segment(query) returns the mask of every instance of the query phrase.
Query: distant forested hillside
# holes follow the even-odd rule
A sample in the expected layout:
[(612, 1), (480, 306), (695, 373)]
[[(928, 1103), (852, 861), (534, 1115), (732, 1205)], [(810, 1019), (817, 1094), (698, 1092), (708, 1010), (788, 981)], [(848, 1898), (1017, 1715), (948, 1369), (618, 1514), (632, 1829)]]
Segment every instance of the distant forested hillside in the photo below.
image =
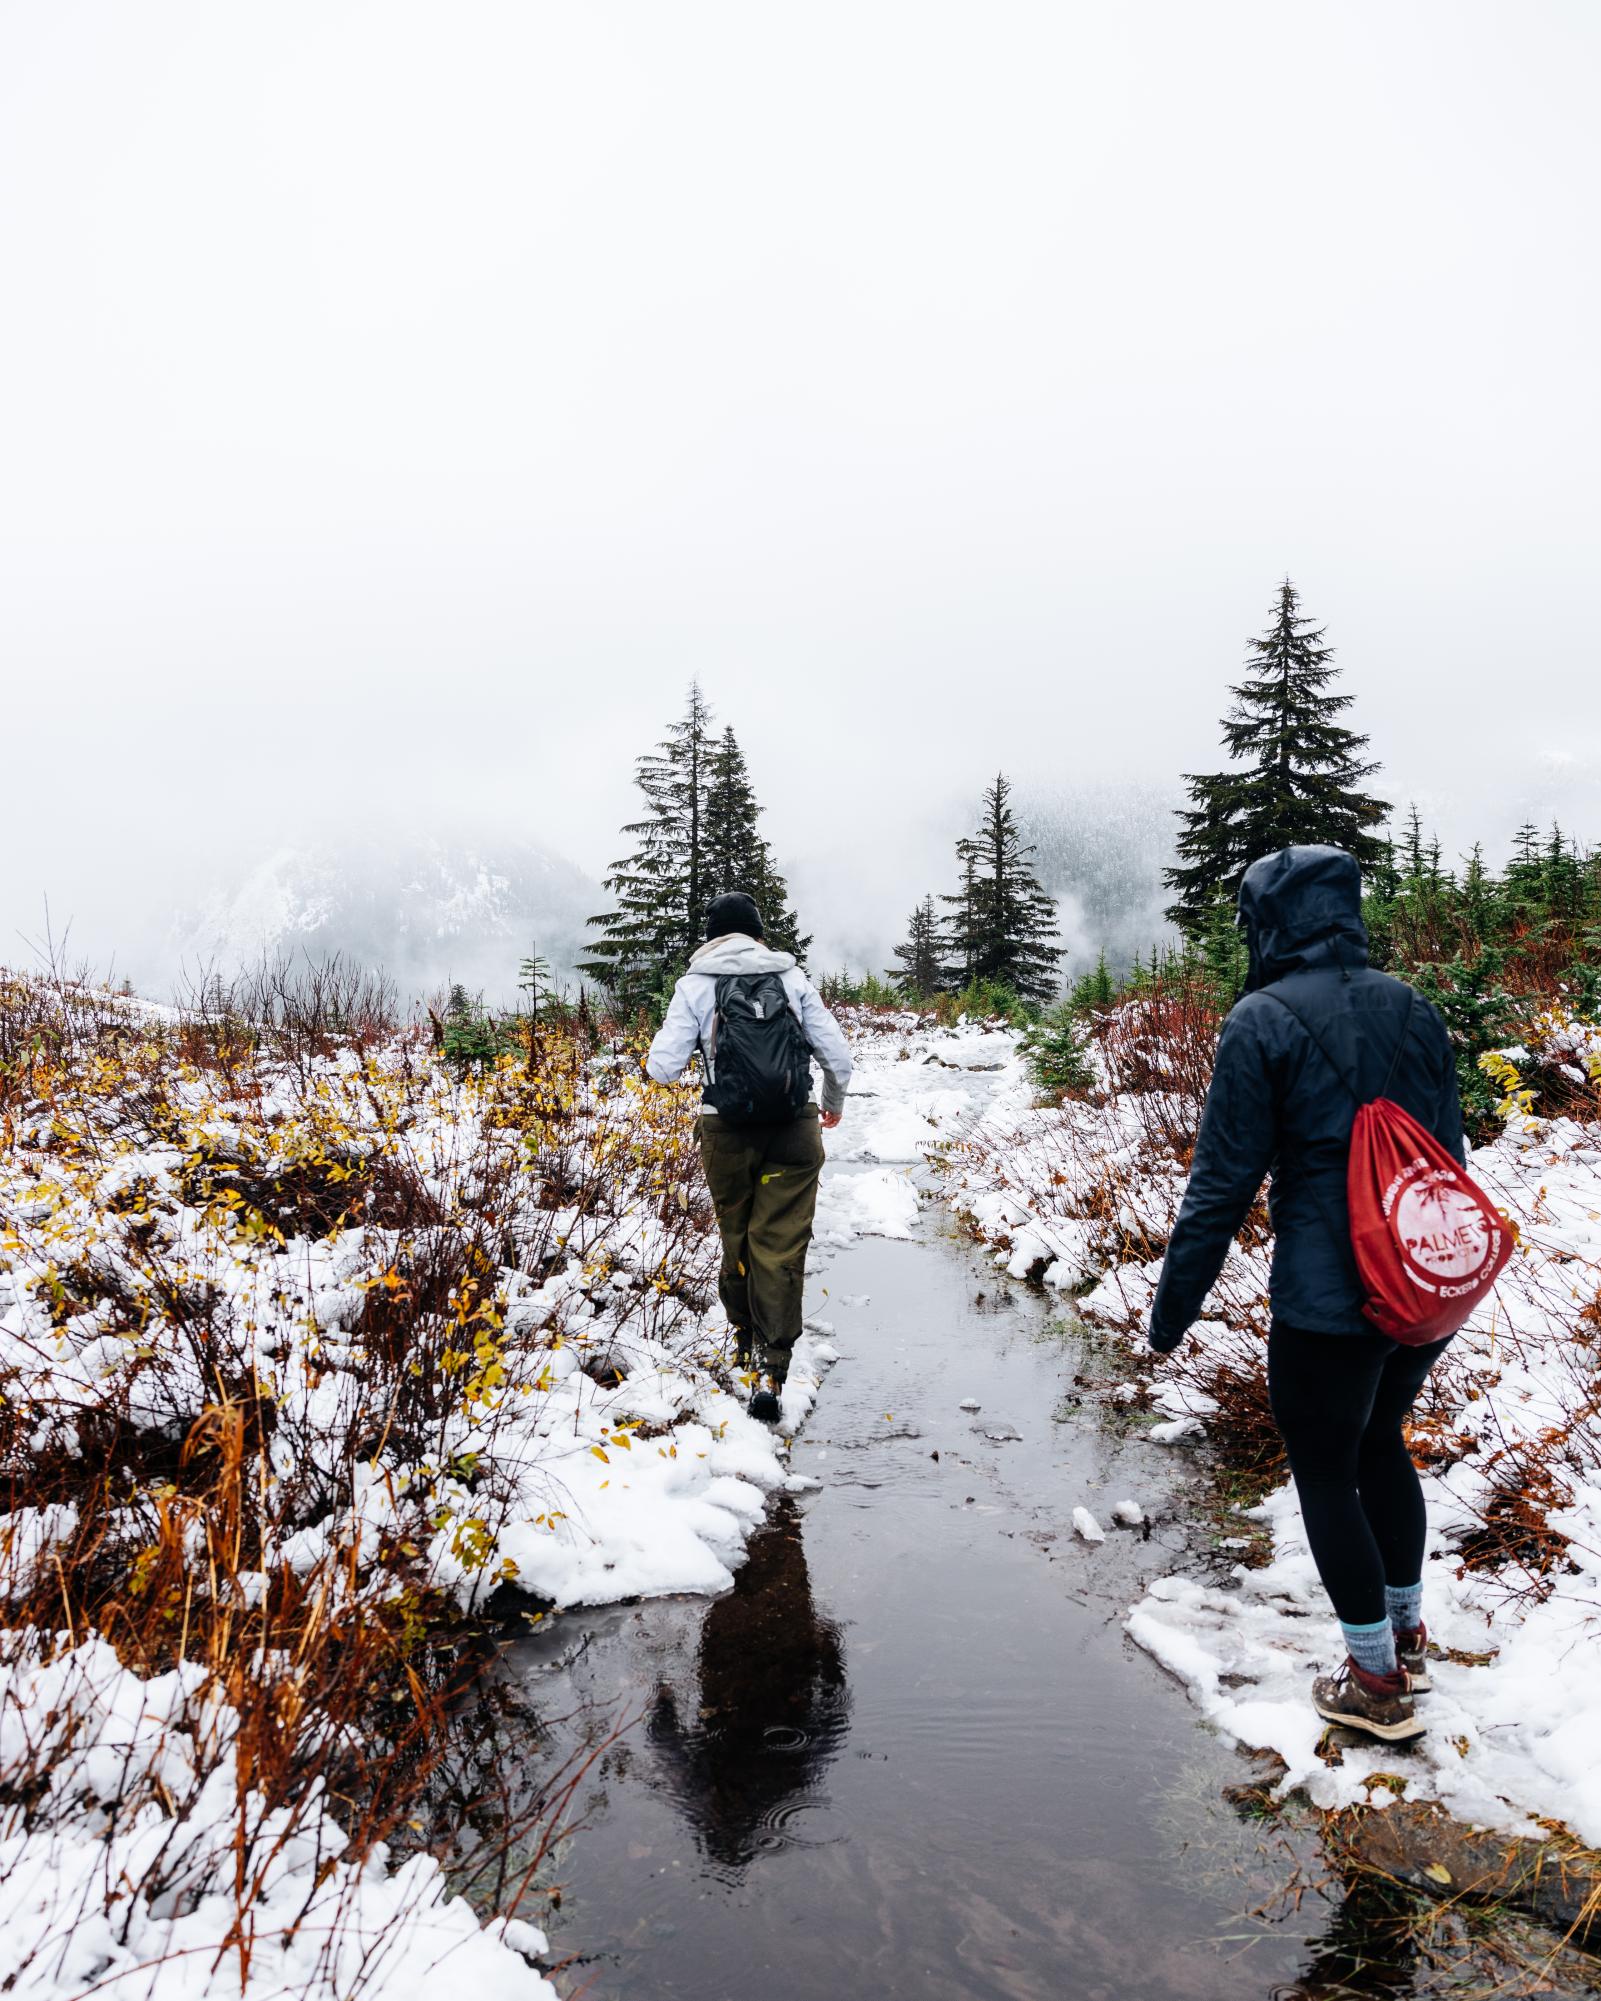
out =
[(1026, 837), (1036, 844), (1035, 870), (1047, 891), (1060, 900), (1066, 969), (1077, 973), (1093, 963), (1103, 947), (1113, 972), (1127, 971), (1135, 956), (1176, 937), (1163, 912), (1168, 899), (1161, 872), (1172, 859), (1176, 825), (1172, 788), (1131, 780), (1016, 789), (1016, 811)]

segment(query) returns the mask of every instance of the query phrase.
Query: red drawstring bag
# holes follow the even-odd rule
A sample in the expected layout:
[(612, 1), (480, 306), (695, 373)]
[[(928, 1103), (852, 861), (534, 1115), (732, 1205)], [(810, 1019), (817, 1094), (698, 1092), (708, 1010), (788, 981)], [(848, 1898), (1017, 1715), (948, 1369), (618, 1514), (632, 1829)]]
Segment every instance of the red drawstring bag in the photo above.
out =
[(1358, 1106), (1352, 1132), (1347, 1184), (1353, 1258), (1366, 1296), (1363, 1312), (1386, 1336), (1409, 1345), (1433, 1344), (1459, 1330), (1510, 1259), (1515, 1240), (1508, 1223), (1458, 1161), (1402, 1107), (1384, 1096)]
[[(1351, 1253), (1364, 1297), (1363, 1313), (1384, 1334), (1405, 1345), (1432, 1345), (1455, 1333), (1485, 1296), (1512, 1255), (1516, 1239), (1506, 1219), (1458, 1161), (1402, 1107), (1382, 1094), (1358, 1105), (1351, 1136), (1347, 1178)], [(1357, 1095), (1299, 1012), (1273, 994), (1302, 1024), (1353, 1096)], [(1383, 1089), (1387, 1090), (1409, 1030), (1412, 1001)]]

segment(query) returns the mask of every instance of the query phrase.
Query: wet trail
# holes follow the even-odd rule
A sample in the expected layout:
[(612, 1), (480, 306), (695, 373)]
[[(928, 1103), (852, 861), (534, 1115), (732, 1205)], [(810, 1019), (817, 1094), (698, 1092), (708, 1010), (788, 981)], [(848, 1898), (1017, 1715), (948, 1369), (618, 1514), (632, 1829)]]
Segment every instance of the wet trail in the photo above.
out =
[[(661, 1601), (565, 1616), (515, 1649), (506, 1665), (547, 1717), (621, 1709), (641, 1719), (586, 1784), (583, 1831), (559, 1866), (564, 1901), (551, 1926), (564, 1991), (609, 2000), (748, 1997), (1216, 1997), (1338, 1990), (1293, 1985), (1334, 1913), (1315, 1896), (1282, 1928), (1241, 1922), (1239, 1915), (1291, 1870), (1221, 1798), (1249, 1769), (1198, 1722), (1182, 1691), (1124, 1639), (1120, 1622), (1143, 1577), (1174, 1567), (1180, 1536), (1164, 1492), (1180, 1471), (1162, 1447), (1114, 1437), (1072, 1390), (1081, 1339), (1025, 1288), (1011, 1286), (931, 1208), (912, 1243), (865, 1239), (825, 1260), (812, 1296), (841, 1353), (792, 1459), (819, 1488), (779, 1502), (728, 1598)], [(1150, 1536), (1112, 1524), (1112, 1504), (1127, 1495), (1157, 1518)], [(1073, 1535), (1073, 1506), (1087, 1504), (1107, 1530), (1098, 1547)]]

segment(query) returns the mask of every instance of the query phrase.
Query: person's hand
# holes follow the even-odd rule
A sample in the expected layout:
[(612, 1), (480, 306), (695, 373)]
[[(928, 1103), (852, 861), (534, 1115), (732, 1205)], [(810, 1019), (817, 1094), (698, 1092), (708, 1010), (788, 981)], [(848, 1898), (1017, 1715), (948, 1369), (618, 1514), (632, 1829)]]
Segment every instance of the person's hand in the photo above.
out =
[(1184, 1339), (1183, 1331), (1171, 1332), (1161, 1327), (1153, 1320), (1148, 1327), (1147, 1338), (1149, 1347), (1158, 1354), (1165, 1355), (1177, 1349)]
[(842, 1117), (841, 1112), (824, 1109), (820, 1112), (821, 1125), (826, 1129), (834, 1129), (840, 1125)]

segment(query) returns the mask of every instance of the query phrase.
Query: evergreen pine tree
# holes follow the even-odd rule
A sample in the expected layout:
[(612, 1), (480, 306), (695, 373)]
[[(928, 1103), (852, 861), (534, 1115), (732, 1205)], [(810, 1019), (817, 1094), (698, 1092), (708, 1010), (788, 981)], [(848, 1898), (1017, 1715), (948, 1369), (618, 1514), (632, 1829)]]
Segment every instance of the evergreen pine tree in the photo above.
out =
[(602, 933), (580, 970), (607, 987), (620, 1005), (640, 1005), (680, 971), (696, 941), (709, 888), (704, 824), (709, 762), (712, 753), (711, 712), (698, 685), (692, 682), (684, 715), (670, 727), (666, 739), (637, 763), (636, 782), (646, 798), (647, 815), (623, 829), (639, 843), (633, 854), (615, 864), (605, 883), (617, 907), (589, 920)]
[(1415, 889), (1424, 882), (1428, 872), (1428, 852), (1422, 835), (1421, 816), (1414, 802), (1409, 808), (1407, 826), (1400, 850), (1400, 865), (1401, 887)]
[(802, 958), (811, 940), (801, 936), (785, 881), (758, 826), (760, 812), (743, 753), (731, 728), (714, 736), (711, 711), (698, 685), (692, 683), (685, 712), (660, 745), (639, 760), (635, 779), (646, 800), (646, 815), (623, 829), (638, 843), (633, 854), (615, 864), (605, 881), (616, 907), (589, 921), (601, 934), (580, 970), (606, 987), (616, 1002), (624, 1007), (645, 1004), (669, 987), (700, 939), (706, 905), (720, 890), (737, 889), (750, 893), (763, 911), (768, 943)]
[(1531, 822), (1525, 822), (1514, 835), (1512, 859), (1508, 863), (1503, 880), (1504, 899), (1510, 915), (1526, 922), (1537, 921), (1543, 901), (1544, 883), (1544, 861), (1538, 829)]
[(441, 1049), (446, 1061), (459, 1072), (478, 1071), (493, 1067), (502, 1045), (499, 1027), (484, 1009), (481, 995), (472, 995), (459, 981), (450, 985), (442, 1022)]
[(736, 890), (751, 894), (763, 914), (767, 942), (775, 949), (803, 957), (811, 939), (800, 937), (797, 916), (790, 904), (787, 886), (757, 825), (761, 813), (744, 755), (731, 726), (712, 747), (707, 764), (707, 788), (704, 814), (706, 897)]
[(1482, 943), (1489, 936), (1494, 913), (1493, 885), (1484, 861), (1482, 843), (1476, 841), (1467, 859), (1461, 886), (1461, 914), (1468, 933), (1475, 940)]
[(1509, 866), (1509, 874), (1516, 868), (1533, 869), (1539, 865), (1541, 845), (1539, 831), (1532, 822), (1526, 821), (1520, 825), (1513, 838), (1513, 856)]
[(1246, 938), (1238, 923), (1236, 906), (1226, 895), (1219, 893), (1213, 899), (1197, 944), (1207, 981), (1220, 1008), (1226, 1012), (1242, 994), (1249, 967), (1249, 954)]
[(1368, 740), (1336, 721), (1354, 698), (1328, 691), (1336, 671), (1322, 629), (1300, 615), (1298, 593), (1286, 578), (1269, 632), (1250, 641), (1246, 679), (1232, 689), (1235, 705), (1223, 724), (1223, 741), (1235, 768), (1212, 774), (1185, 774), (1192, 805), (1180, 811), (1179, 862), (1164, 874), (1177, 899), (1167, 915), (1194, 938), (1204, 931), (1212, 898), (1219, 892), (1232, 899), (1250, 862), (1287, 845), (1325, 843), (1350, 850), (1364, 869), (1380, 862), (1384, 847), (1370, 830), (1385, 818), (1386, 805), (1358, 788), (1379, 767), (1362, 756)]
[(710, 896), (737, 889), (748, 889), (752, 855), (761, 843), (757, 820), (760, 812), (745, 759), (732, 727), (726, 727), (708, 755), (704, 825), (707, 887)]
[(548, 1003), (552, 984), (549, 965), (536, 948), (519, 963), (518, 989), (528, 995), (528, 1018), (527, 1041), (528, 1066), (531, 1071), (537, 1066), (538, 1059), (541, 994)]
[(1365, 872), (1365, 890), (1383, 902), (1392, 902), (1400, 892), (1401, 876), (1393, 839), (1386, 834), (1380, 854)]
[(1069, 1011), (1076, 1015), (1099, 1013), (1111, 1007), (1117, 999), (1117, 986), (1107, 962), (1104, 947), (1100, 952), (1094, 969), (1081, 975), (1072, 983), (1067, 1004)]
[(1582, 910), (1584, 888), (1583, 865), (1576, 843), (1570, 842), (1554, 821), (1543, 858), (1543, 899), (1551, 921), (1565, 926), (1573, 925)]
[(1470, 961), (1459, 953), (1447, 962), (1424, 962), (1409, 969), (1409, 978), (1440, 1012), (1455, 1049), (1460, 1095), (1469, 1119), (1487, 1120), (1498, 1093), (1477, 1067), (1480, 1055), (1507, 1042), (1517, 1014), (1517, 1000), (1504, 989), (1503, 976), (1509, 953), (1507, 946), (1482, 944)]
[(909, 998), (927, 997), (941, 991), (944, 975), (942, 952), (943, 943), (933, 897), (928, 895), (910, 914), (906, 940), (893, 949), (898, 966), (887, 970), (886, 975), (901, 996)]
[(1053, 996), (1059, 984), (1056, 911), (1029, 865), (1035, 849), (1023, 841), (1010, 806), (1010, 783), (1002, 773), (984, 795), (980, 828), (956, 845), (963, 872), (963, 889), (945, 900), (957, 911), (951, 930), (953, 964), (960, 963), (962, 983), (987, 979), (1008, 986), (1023, 1000), (1045, 1001)]
[(942, 933), (947, 952), (941, 984), (944, 988), (960, 990), (970, 985), (977, 976), (976, 968), (981, 949), (980, 895), (977, 845), (965, 836), (956, 843), (956, 855), (961, 868), (961, 886), (954, 895), (943, 895), (940, 900), (951, 907), (953, 917)]

